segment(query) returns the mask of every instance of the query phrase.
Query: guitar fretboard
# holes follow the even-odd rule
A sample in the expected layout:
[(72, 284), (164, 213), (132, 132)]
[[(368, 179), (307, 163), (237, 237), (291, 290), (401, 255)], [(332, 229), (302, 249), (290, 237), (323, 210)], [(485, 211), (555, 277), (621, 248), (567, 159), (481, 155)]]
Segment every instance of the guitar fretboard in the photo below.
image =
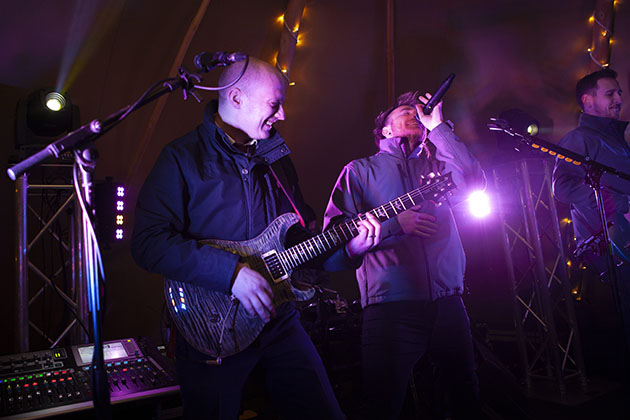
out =
[[(285, 269), (290, 270), (323, 254), (349, 241), (359, 234), (359, 222), (368, 217), (364, 214), (339, 224), (324, 232), (288, 249), (277, 255)], [(437, 200), (454, 187), (449, 172), (430, 183), (398, 197), (368, 212), (381, 222), (385, 221), (414, 206), (430, 199)]]

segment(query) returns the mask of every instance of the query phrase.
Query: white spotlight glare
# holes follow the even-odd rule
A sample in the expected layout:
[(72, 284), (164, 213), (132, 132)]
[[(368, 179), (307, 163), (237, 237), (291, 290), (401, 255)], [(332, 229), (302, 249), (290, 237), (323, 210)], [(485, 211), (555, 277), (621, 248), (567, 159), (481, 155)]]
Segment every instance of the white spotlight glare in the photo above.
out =
[(51, 92), (46, 95), (45, 100), (47, 108), (53, 111), (59, 111), (66, 106), (66, 101), (64, 96), (57, 92)]
[(469, 205), (469, 210), (472, 215), (477, 218), (481, 218), (485, 217), (490, 214), (491, 209), (490, 206), (490, 201), (488, 195), (483, 191), (476, 191), (471, 193), (468, 199)]

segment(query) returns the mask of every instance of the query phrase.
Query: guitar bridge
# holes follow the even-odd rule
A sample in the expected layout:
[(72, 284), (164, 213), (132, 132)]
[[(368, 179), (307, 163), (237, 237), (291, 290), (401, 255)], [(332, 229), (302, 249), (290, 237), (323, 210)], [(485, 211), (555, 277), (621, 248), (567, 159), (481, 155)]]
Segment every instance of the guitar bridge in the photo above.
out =
[(276, 250), (272, 250), (262, 254), (262, 258), (271, 277), (275, 284), (288, 278), (288, 274), (281, 262), (279, 258)]

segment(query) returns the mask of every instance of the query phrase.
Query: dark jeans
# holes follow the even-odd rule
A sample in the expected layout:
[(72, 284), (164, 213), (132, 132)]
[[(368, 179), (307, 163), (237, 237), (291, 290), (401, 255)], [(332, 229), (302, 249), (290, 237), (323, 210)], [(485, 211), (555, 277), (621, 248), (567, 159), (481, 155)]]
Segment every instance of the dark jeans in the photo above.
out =
[(430, 355), (432, 360), (437, 364), (447, 397), (450, 402), (450, 414), (455, 418), (475, 418), (478, 414), (478, 390), (477, 379), (474, 369), (474, 354), (469, 320), (461, 296), (444, 297), (433, 302), (398, 301), (371, 305), (364, 308), (362, 341), (364, 404), (366, 419), (398, 419), (403, 405), (410, 377), (417, 362), (425, 355)]
[(238, 418), (244, 385), (253, 368), (260, 364), (264, 372), (266, 389), (283, 419), (344, 419), (320, 358), (311, 340), (299, 322), (299, 317), (295, 309), (291, 309), (270, 322), (251, 346), (239, 353), (225, 358), (221, 366), (209, 366), (202, 361), (208, 358), (190, 347), (180, 335), (177, 340), (177, 367), (184, 408), (184, 417), (188, 419), (210, 419), (233, 420)]

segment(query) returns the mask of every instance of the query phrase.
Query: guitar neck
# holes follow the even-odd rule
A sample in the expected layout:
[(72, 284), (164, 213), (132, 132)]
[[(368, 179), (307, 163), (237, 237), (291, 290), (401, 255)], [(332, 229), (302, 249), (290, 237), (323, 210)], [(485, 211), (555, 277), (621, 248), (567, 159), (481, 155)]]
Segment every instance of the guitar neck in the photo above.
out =
[[(341, 223), (324, 232), (286, 250), (278, 255), (287, 269), (292, 269), (317, 257), (337, 247), (346, 243), (359, 234), (358, 228), (359, 222), (366, 219), (367, 215), (361, 215), (349, 220)], [(431, 184), (420, 187), (398, 197), (378, 207), (367, 212), (373, 215), (379, 222), (383, 222), (414, 206), (423, 202), (427, 193), (439, 187), (439, 184)]]

